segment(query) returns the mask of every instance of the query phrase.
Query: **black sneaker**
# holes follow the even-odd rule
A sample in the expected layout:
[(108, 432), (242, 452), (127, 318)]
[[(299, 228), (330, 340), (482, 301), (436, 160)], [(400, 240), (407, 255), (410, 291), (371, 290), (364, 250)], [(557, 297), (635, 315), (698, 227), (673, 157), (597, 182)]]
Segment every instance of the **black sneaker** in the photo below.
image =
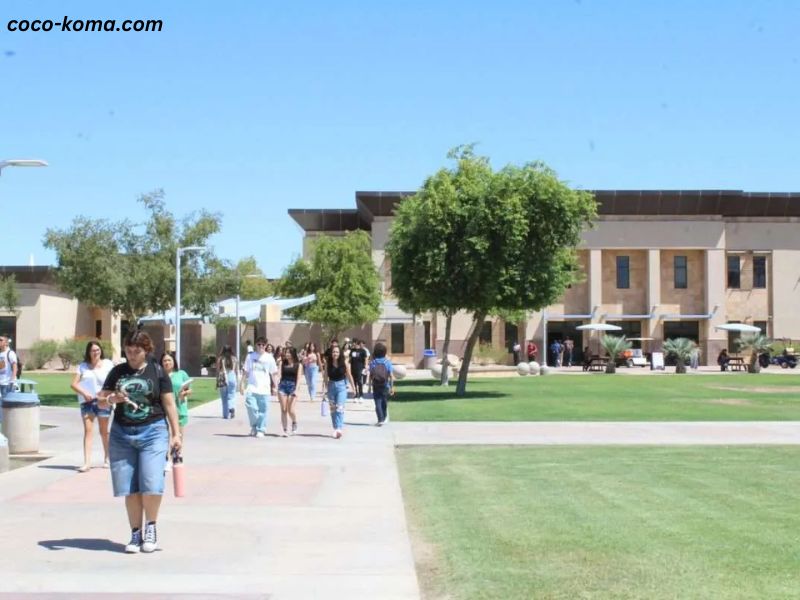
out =
[(142, 541), (142, 537), (141, 530), (137, 528), (137, 529), (132, 530), (130, 542), (126, 545), (124, 549), (125, 553), (139, 553), (141, 549)]
[(146, 523), (144, 536), (144, 540), (141, 546), (141, 551), (145, 553), (150, 553), (157, 549), (157, 542), (156, 523), (154, 522)]
[(235, 409), (230, 409), (229, 411), (229, 415), (231, 419), (235, 418)]

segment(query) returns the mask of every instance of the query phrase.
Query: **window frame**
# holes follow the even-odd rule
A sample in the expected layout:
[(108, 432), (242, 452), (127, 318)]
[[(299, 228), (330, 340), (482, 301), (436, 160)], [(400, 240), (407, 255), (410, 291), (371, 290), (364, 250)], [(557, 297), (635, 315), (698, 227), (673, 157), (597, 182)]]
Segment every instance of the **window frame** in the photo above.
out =
[[(675, 289), (688, 289), (688, 257), (685, 255), (675, 255), (673, 258), (673, 283)], [(682, 259), (684, 265), (680, 266), (678, 265), (679, 259)], [(679, 280), (679, 272), (682, 272), (682, 281)]]
[(630, 255), (616, 255), (616, 289), (630, 289)]
[[(762, 255), (753, 255), (753, 278), (752, 285), (753, 289), (766, 289), (767, 285), (767, 257)], [(756, 264), (758, 262), (762, 264), (762, 268), (757, 271)], [(761, 275), (757, 281), (757, 272)]]
[[(728, 254), (726, 261), (726, 266), (727, 288), (730, 289), (741, 289), (741, 257), (737, 254)], [(731, 265), (734, 260), (736, 261), (735, 276), (735, 285), (733, 285), (732, 270)]]

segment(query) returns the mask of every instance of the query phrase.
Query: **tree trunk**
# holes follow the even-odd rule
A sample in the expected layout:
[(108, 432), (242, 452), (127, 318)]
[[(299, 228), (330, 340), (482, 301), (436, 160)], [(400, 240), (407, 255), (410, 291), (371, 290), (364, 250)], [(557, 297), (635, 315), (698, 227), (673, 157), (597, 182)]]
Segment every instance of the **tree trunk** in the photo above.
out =
[(449, 382), (449, 367), (448, 356), (451, 333), (452, 315), (448, 314), (446, 318), (446, 324), (445, 337), (443, 346), (442, 369), (441, 381), (440, 382), (442, 386), (448, 386)]
[(488, 312), (480, 311), (474, 314), (474, 324), (473, 329), (470, 335), (462, 362), (456, 392), (456, 396), (464, 396), (466, 392), (466, 387), (468, 370), (471, 360), (474, 348), (478, 339), (482, 326)]
[(758, 360), (758, 355), (755, 351), (751, 356), (749, 368), (749, 372), (756, 374), (760, 372), (760, 364)]
[(676, 374), (685, 374), (686, 372), (686, 368), (685, 364), (683, 360), (677, 357), (676, 362)]
[(615, 374), (616, 372), (616, 364), (614, 360), (609, 360), (609, 361), (606, 366), (606, 371), (604, 371), (608, 374)]

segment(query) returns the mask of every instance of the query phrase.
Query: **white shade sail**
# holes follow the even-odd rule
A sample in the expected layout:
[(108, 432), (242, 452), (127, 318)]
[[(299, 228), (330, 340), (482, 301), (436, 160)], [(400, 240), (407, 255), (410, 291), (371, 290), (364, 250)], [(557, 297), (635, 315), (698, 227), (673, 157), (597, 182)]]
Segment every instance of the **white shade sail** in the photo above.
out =
[(588, 323), (590, 324), (581, 325), (576, 327), (576, 330), (587, 331), (621, 331), (622, 327), (606, 323)]
[(719, 330), (729, 331), (751, 333), (760, 333), (761, 329), (755, 326), (742, 323), (728, 323), (715, 327)]

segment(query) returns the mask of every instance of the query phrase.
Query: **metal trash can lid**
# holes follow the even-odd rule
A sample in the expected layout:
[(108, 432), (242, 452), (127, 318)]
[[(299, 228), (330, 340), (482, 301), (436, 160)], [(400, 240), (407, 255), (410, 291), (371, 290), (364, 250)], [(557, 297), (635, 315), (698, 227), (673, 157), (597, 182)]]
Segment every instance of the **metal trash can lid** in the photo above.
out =
[(16, 408), (28, 408), (41, 405), (38, 394), (31, 392), (8, 392), (2, 399), (2, 407), (11, 409)]

